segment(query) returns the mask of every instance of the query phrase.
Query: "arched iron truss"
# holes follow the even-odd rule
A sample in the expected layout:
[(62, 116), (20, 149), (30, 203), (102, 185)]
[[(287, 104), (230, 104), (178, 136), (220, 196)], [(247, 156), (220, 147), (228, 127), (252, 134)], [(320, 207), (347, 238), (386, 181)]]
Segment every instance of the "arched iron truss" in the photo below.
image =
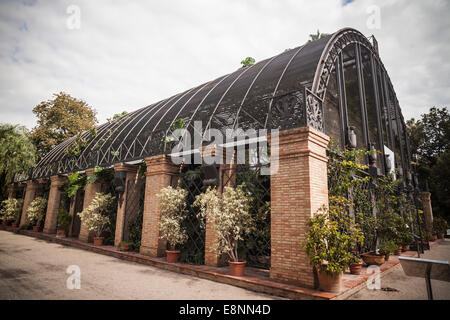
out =
[(359, 43), (374, 53), (379, 64), (384, 68), (373, 46), (367, 38), (356, 30), (348, 28), (296, 48), (287, 50), (271, 58), (259, 62), (251, 66), (239, 69), (231, 73), (156, 103), (131, 112), (113, 121), (97, 126), (95, 135), (88, 130), (80, 135), (87, 143), (79, 156), (71, 156), (66, 150), (78, 140), (73, 137), (56, 146), (26, 175), (17, 176), (16, 180), (34, 179), (83, 170), (97, 166), (108, 166), (120, 162), (138, 161), (150, 156), (169, 152), (165, 137), (171, 135), (173, 123), (178, 119), (183, 119), (187, 130), (193, 137), (194, 121), (201, 121), (204, 129), (213, 128), (221, 130), (224, 134), (226, 129), (278, 129), (283, 130), (297, 127), (310, 126), (324, 132), (324, 119), (322, 106), (331, 71), (340, 52), (351, 43)]

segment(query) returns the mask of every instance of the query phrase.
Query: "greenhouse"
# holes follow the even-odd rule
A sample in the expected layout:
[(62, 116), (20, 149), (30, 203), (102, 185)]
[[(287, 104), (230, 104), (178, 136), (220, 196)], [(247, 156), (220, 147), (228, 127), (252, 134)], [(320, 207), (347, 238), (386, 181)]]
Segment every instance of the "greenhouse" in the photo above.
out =
[[(352, 173), (352, 180), (361, 180), (345, 194), (355, 203), (350, 212), (360, 212), (367, 201), (370, 208), (365, 211), (375, 216), (376, 189), (389, 174), (401, 182), (396, 190), (405, 200), (404, 205), (395, 204), (416, 234), (422, 234), (420, 229), (429, 228), (430, 214), (429, 198), (421, 203), (425, 219), (420, 219), (417, 213), (418, 184), (403, 115), (390, 78), (380, 58), (376, 39), (351, 28), (347, 28), (271, 57), (112, 120), (56, 146), (28, 173), (16, 176), (9, 197), (22, 197), (24, 202), (19, 225), (28, 224), (27, 207), (38, 195), (48, 200), (43, 226), (43, 233), (56, 233), (59, 215), (65, 210), (71, 216), (67, 235), (90, 243), (95, 236), (82, 222), (78, 213), (89, 207), (98, 192), (109, 193), (114, 196), (114, 209), (109, 216), (110, 229), (103, 233), (105, 243), (118, 247), (124, 243), (130, 244), (132, 250), (154, 257), (165, 256), (167, 242), (160, 236), (160, 192), (167, 186), (182, 187), (185, 191), (186, 218), (180, 222), (187, 235), (185, 243), (181, 247), (179, 262), (216, 266), (225, 263), (214, 244), (218, 236), (211, 218), (203, 225), (199, 218), (200, 208), (194, 204), (197, 196), (205, 192), (208, 186), (215, 186), (219, 192), (242, 185), (251, 195), (250, 208), (253, 224), (252, 231), (245, 234), (237, 249), (250, 266), (268, 270), (272, 279), (312, 287), (317, 286), (313, 270), (302, 244), (308, 231), (307, 221), (323, 204), (328, 204), (333, 186), (326, 168), (331, 158), (330, 140), (338, 150), (368, 150), (358, 158), (361, 169)], [(270, 161), (260, 156), (242, 163), (200, 164), (187, 161), (177, 164), (170, 160), (173, 146), (172, 134), (176, 129), (183, 128), (193, 137), (196, 133), (196, 125), (200, 124), (203, 130), (214, 129), (226, 136), (228, 130), (267, 132), (265, 137), (256, 140), (270, 154)], [(202, 134), (198, 145), (193, 147), (188, 156), (204, 158), (214, 155), (231, 154), (250, 143), (248, 139), (238, 142), (213, 144), (210, 136)], [(203, 152), (208, 145), (213, 146), (211, 154)], [(272, 165), (275, 154), (277, 158), (276, 171)], [(262, 173), (268, 167), (271, 174)], [(67, 191), (72, 187), (72, 192), (69, 197)]]

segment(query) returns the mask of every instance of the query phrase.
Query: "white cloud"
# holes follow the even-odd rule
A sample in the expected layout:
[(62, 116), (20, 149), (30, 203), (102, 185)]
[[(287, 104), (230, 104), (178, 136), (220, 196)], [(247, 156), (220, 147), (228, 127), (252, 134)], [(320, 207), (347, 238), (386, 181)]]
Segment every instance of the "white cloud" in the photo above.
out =
[[(366, 25), (367, 15), (366, 10), (374, 1), (356, 0), (344, 6), (341, 1), (216, 1), (212, 0), (170, 1), (32, 1), (1, 1), (0, 9), (0, 122), (22, 123), (31, 128), (36, 122), (31, 110), (40, 101), (51, 98), (52, 93), (65, 91), (78, 98), (84, 99), (97, 110), (101, 122), (115, 113), (125, 110), (129, 111), (155, 102), (233, 71), (246, 56), (252, 56), (259, 60), (270, 57), (288, 48), (292, 48), (307, 41), (308, 35), (319, 29), (323, 32), (333, 32), (343, 27), (354, 27), (368, 36), (374, 33), (379, 43), (381, 56), (392, 80), (406, 118), (418, 116), (434, 105), (449, 105), (450, 40), (449, 5), (448, 1), (401, 1), (385, 0), (375, 2), (381, 9), (381, 30), (369, 30)], [(81, 30), (67, 29), (67, 6), (78, 5), (81, 11)]]

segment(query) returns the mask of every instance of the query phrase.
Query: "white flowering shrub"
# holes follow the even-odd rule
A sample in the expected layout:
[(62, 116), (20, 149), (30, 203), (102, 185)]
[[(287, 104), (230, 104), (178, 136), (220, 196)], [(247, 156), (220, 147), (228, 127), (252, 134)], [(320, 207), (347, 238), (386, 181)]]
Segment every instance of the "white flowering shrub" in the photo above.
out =
[(20, 218), (20, 214), (23, 202), (23, 200), (21, 199), (9, 198), (9, 199), (2, 201), (0, 212), (0, 217), (2, 220), (11, 221), (16, 221)]
[(41, 197), (36, 197), (30, 204), (27, 209), (27, 216), (30, 223), (38, 226), (43, 219), (45, 215), (46, 211), (47, 201), (45, 198)]
[(239, 241), (242, 241), (244, 233), (250, 233), (253, 221), (249, 211), (252, 199), (249, 193), (245, 191), (242, 185), (235, 188), (225, 187), (222, 194), (218, 193), (214, 188), (208, 187), (207, 191), (197, 196), (194, 205), (200, 208), (198, 216), (204, 224), (205, 218), (210, 219), (214, 221), (217, 234), (217, 239), (214, 246), (219, 255), (225, 253), (230, 257), (231, 261), (237, 262), (239, 259), (237, 250)]
[(114, 202), (114, 197), (110, 194), (106, 194), (97, 192), (88, 207), (78, 214), (82, 222), (86, 227), (90, 231), (94, 232), (96, 237), (100, 237), (102, 233), (108, 229), (110, 222), (109, 218), (107, 214), (113, 208), (111, 208)]
[(162, 189), (158, 196), (160, 200), (160, 220), (159, 224), (160, 232), (160, 239), (165, 239), (168, 244), (169, 250), (174, 250), (176, 245), (185, 243), (187, 239), (187, 234), (185, 229), (180, 225), (186, 216), (186, 204), (185, 200), (188, 192), (184, 189), (179, 187), (175, 188), (169, 186)]

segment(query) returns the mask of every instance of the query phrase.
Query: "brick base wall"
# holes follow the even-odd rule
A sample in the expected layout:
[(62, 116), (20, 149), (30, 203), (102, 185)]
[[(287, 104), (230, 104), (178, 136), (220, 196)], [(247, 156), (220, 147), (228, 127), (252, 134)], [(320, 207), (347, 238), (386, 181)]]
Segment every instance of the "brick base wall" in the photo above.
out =
[(313, 216), (317, 209), (324, 204), (328, 204), (327, 167), (326, 149), (330, 137), (309, 127), (280, 131), (278, 145), (275, 140), (271, 141), (272, 154), (274, 154), (274, 148), (278, 148), (279, 156), (278, 167), (272, 163), (271, 188), (271, 261), (270, 278), (307, 287), (315, 287), (316, 283), (313, 268), (310, 264), (308, 257), (302, 244), (308, 229), (307, 224), (308, 218)]

